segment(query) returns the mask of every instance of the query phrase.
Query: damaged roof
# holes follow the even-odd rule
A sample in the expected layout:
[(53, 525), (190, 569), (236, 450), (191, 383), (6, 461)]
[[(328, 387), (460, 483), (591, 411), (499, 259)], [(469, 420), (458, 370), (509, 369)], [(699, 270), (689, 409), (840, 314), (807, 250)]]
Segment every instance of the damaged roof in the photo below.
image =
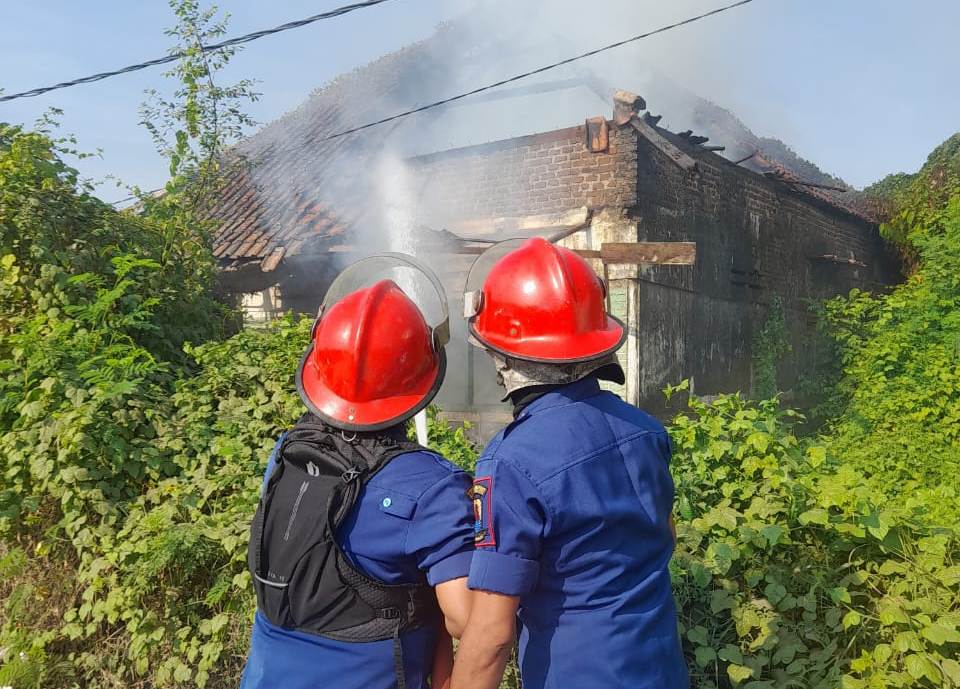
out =
[(756, 153), (751, 160), (758, 170), (768, 178), (786, 185), (791, 190), (831, 206), (869, 223), (876, 224), (876, 219), (871, 209), (852, 200), (849, 201), (842, 196), (847, 190), (804, 180), (780, 163), (766, 157), (760, 153)]
[[(214, 254), (225, 271), (256, 265), (264, 272), (274, 271), (285, 259), (301, 254), (325, 252), (345, 243), (343, 237), (361, 218), (360, 214), (371, 205), (361, 181), (377, 173), (373, 165), (387, 145), (401, 150), (409, 135), (436, 124), (435, 131), (443, 131), (442, 110), (335, 138), (331, 135), (410, 106), (449, 96), (452, 88), (474, 84), (475, 74), (465, 73), (449, 58), (464, 41), (454, 25), (441, 27), (433, 37), (387, 55), (363, 67), (346, 74), (311, 94), (302, 105), (232, 148), (226, 162), (231, 169), (223, 191), (207, 214), (215, 221)], [(869, 213), (842, 199), (836, 192), (800, 184), (800, 177), (779, 161), (759, 158), (746, 166), (781, 182), (793, 191), (872, 223)], [(579, 78), (597, 97), (607, 87), (600, 78), (588, 74)], [(564, 88), (568, 80), (553, 82), (552, 88)], [(528, 94), (513, 94), (508, 97), (535, 97)], [(479, 131), (476, 138), (490, 140)]]
[[(269, 273), (286, 257), (318, 249), (343, 234), (354, 219), (348, 209), (362, 207), (363, 199), (351, 197), (350, 175), (370, 175), (369, 167), (387, 138), (403, 127), (402, 123), (384, 126), (333, 139), (327, 137), (362, 122), (382, 116), (393, 101), (407, 102), (400, 85), (406, 83), (422, 84), (440, 68), (421, 42), (386, 56), (358, 70), (345, 74), (311, 95), (302, 105), (232, 148), (226, 163), (232, 168), (219, 198), (206, 214), (218, 223), (214, 233), (214, 254), (226, 270), (259, 261), (262, 270)], [(431, 94), (419, 89), (426, 98)]]

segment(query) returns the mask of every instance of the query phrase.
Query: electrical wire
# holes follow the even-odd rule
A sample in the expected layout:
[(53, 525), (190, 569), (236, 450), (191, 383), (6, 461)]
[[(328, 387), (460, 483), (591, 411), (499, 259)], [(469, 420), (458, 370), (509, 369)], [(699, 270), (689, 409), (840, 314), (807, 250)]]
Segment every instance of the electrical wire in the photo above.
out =
[(651, 36), (669, 31), (753, 2), (753, 0), (741, 0), (732, 4), (638, 35), (526, 72), (453, 96), (405, 111), (371, 122), (344, 130), (320, 139), (320, 141), (328, 141), (435, 108), (508, 84), (596, 55)]
[[(289, 22), (270, 29), (263, 30), (228, 39), (214, 44), (200, 46), (203, 53), (207, 53), (251, 42), (267, 36), (308, 25), (315, 22), (340, 16), (356, 10), (381, 4), (391, 0), (364, 0), (303, 19)], [(96, 74), (48, 86), (8, 95), (0, 95), (0, 102), (12, 101), (16, 99), (34, 97), (56, 90), (94, 82), (117, 76), (176, 61), (184, 56), (182, 51), (167, 56), (146, 61), (111, 71)]]
[[(741, 0), (732, 4), (625, 39), (557, 62), (450, 97), (338, 132), (318, 140), (327, 141), (338, 138), (444, 105), (511, 83), (608, 51), (639, 40), (696, 22), (701, 20), (753, 2), (753, 0)], [(115, 205), (130, 200), (130, 197), (113, 203)]]

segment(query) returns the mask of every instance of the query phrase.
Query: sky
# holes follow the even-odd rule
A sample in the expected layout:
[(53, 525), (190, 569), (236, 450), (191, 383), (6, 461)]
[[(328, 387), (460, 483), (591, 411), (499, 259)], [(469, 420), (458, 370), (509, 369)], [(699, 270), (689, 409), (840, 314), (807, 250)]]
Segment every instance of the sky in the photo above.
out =
[[(686, 27), (656, 38), (651, 49), (683, 45), (673, 78), (696, 93), (730, 109), (758, 134), (780, 138), (823, 169), (860, 188), (892, 172), (917, 170), (934, 147), (960, 128), (960, 50), (956, 50), (956, 27), (960, 25), (960, 0), (755, 0), (751, 4), (707, 21), (695, 29), (710, 40), (691, 41)], [(0, 88), (8, 94), (123, 66), (165, 54), (170, 41), (162, 31), (174, 21), (166, 1), (46, 0), (42, 2), (0, 0)], [(313, 90), (342, 73), (431, 34), (439, 22), (453, 19), (476, 0), (395, 0), (251, 43), (234, 58), (224, 79), (254, 78), (262, 98), (247, 109), (255, 120), (265, 124), (297, 106)], [(30, 123), (51, 107), (61, 108), (61, 132), (76, 135), (80, 149), (100, 154), (74, 163), (85, 176), (100, 184), (98, 194), (109, 202), (128, 195), (121, 183), (153, 189), (163, 185), (166, 167), (139, 121), (138, 109), (146, 88), (170, 89), (159, 67), (0, 105), (0, 121)], [(229, 36), (267, 28), (346, 4), (348, 0), (273, 0), (218, 0), (217, 5), (231, 14)], [(672, 12), (668, 0), (638, 0), (637, 26), (605, 26), (602, 11), (570, 30), (592, 33), (578, 38), (578, 44), (590, 45), (595, 32), (597, 45), (653, 28)], [(677, 9), (676, 19), (723, 4), (722, 0), (697, 0)], [(645, 5), (650, 7), (650, 27), (643, 22)]]

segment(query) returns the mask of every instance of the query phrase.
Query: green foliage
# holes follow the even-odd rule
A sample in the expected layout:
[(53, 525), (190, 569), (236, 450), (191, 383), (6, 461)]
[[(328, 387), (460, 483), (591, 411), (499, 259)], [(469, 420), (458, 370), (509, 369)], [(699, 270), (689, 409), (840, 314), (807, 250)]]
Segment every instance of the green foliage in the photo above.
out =
[[(157, 219), (120, 213), (92, 196), (62, 159), (68, 151), (46, 134), (0, 124), (0, 473), (0, 536), (33, 544), (38, 558), (46, 559), (52, 570), (69, 561), (79, 582), (101, 581), (107, 568), (125, 557), (121, 547), (131, 510), (147, 489), (177, 475), (183, 468), (158, 438), (174, 414), (170, 397), (192, 364), (183, 349), (187, 340), (202, 341), (223, 336), (230, 313), (212, 297), (213, 260), (202, 236), (178, 214)], [(17, 686), (41, 682), (48, 687), (62, 660), (47, 659), (46, 643), (55, 641), (49, 625), (36, 638), (10, 626), (0, 636), (1, 646), (20, 649), (1, 671)], [(111, 616), (110, 606), (86, 597), (72, 619), (81, 620), (59, 632), (66, 640), (89, 639), (91, 657), (105, 630), (95, 622), (99, 611)], [(50, 592), (28, 582), (8, 592), (7, 604), (48, 596)], [(81, 649), (74, 656), (77, 668), (110, 671), (110, 662), (87, 661)], [(32, 617), (24, 608), (10, 619)], [(113, 608), (124, 602), (114, 590)]]
[(171, 50), (181, 57), (165, 75), (178, 85), (168, 98), (155, 89), (147, 91), (147, 99), (140, 107), (141, 122), (151, 134), (157, 149), (169, 162), (170, 177), (163, 196), (142, 198), (150, 213), (157, 214), (164, 209), (176, 211), (184, 209), (195, 212), (205, 208), (220, 191), (230, 171), (223, 155), (226, 147), (240, 138), (244, 130), (255, 123), (243, 110), (246, 105), (258, 99), (253, 81), (246, 79), (227, 85), (218, 84), (223, 69), (240, 48), (232, 47), (204, 53), (203, 46), (218, 42), (226, 34), (229, 15), (220, 16), (216, 5), (203, 10), (199, 0), (168, 0), (178, 24), (164, 32), (174, 41)]
[(768, 400), (751, 404), (732, 394), (707, 405), (693, 399), (689, 415), (676, 417), (670, 430), (675, 446), (673, 466), (678, 492), (678, 548), (673, 564), (675, 589), (694, 687), (957, 687), (955, 658), (960, 649), (960, 544), (956, 532), (932, 527), (923, 510), (893, 507), (851, 468), (828, 453), (825, 446), (798, 438), (793, 429), (803, 416)]
[(828, 426), (830, 450), (864, 475), (879, 495), (904, 506), (923, 505), (941, 524), (956, 525), (960, 519), (957, 499), (960, 489), (960, 313), (960, 134), (939, 147), (902, 197), (901, 210), (888, 227), (888, 235), (900, 238), (917, 262), (913, 275), (887, 295), (873, 296), (857, 291), (825, 305), (826, 332), (832, 337), (839, 357), (840, 378), (829, 402), (835, 413)]
[[(127, 654), (113, 659), (117, 672), (150, 679), (151, 685), (166, 686), (186, 682), (205, 687), (215, 669), (217, 686), (236, 686), (254, 604), (246, 562), (246, 538), (265, 463), (276, 437), (303, 412), (291, 378), (311, 324), (284, 319), (263, 330), (245, 331), (228, 340), (190, 349), (200, 372), (177, 383), (168, 415), (155, 424), (157, 453), (176, 468), (174, 475), (150, 484), (126, 509), (126, 518), (108, 548), (81, 568), (82, 604), (67, 616), (63, 633), (72, 639), (93, 641), (103, 634), (125, 630)], [(79, 661), (91, 670), (104, 660), (95, 645)]]
[[(474, 472), (479, 452), (479, 448), (468, 438), (467, 433), (472, 426), (467, 422), (455, 428), (444, 422), (440, 415), (440, 409), (431, 405), (428, 409), (428, 431), (429, 447), (443, 456), (447, 459), (470, 473)], [(410, 439), (416, 440), (415, 428), (411, 422), (408, 434)]]
[[(214, 298), (215, 267), (202, 210), (204, 194), (216, 189), (223, 172), (215, 158), (245, 121), (233, 102), (245, 89), (216, 89), (212, 74), (229, 60), (229, 51), (205, 57), (197, 46), (224, 29), (208, 26), (211, 17), (186, 0), (174, 4), (181, 22), (170, 34), (189, 41), (175, 71), (185, 85), (165, 107), (146, 115), (156, 138), (170, 134), (175, 144), (161, 151), (170, 157), (172, 177), (161, 197), (142, 198), (136, 213), (121, 213), (95, 198), (64, 161), (70, 141), (52, 139), (48, 132), (0, 124), (0, 473), (0, 537), (32, 545), (31, 566), (6, 591), (0, 646), (11, 654), (0, 663), (0, 684), (19, 686), (125, 686), (205, 682), (205, 674), (219, 659), (225, 634), (247, 635), (243, 623), (227, 629), (227, 608), (249, 610), (249, 597), (237, 603), (224, 576), (245, 534), (237, 512), (204, 513), (227, 490), (237, 510), (248, 508), (251, 495), (233, 482), (247, 480), (249, 472), (217, 466), (232, 459), (238, 445), (216, 446), (216, 426), (206, 422), (196, 436), (210, 435), (215, 443), (198, 449), (175, 434), (215, 407), (188, 405), (207, 392), (190, 386), (217, 383), (216, 375), (191, 379), (190, 372), (207, 364), (208, 350), (186, 344), (221, 339), (234, 323), (234, 316)], [(248, 434), (261, 430), (249, 421), (270, 413), (269, 401), (241, 421)], [(239, 387), (245, 371), (232, 362), (231, 384)], [(50, 603), (45, 615), (29, 614), (40, 600)], [(253, 371), (262, 363), (237, 352)], [(237, 432), (230, 442), (250, 440)], [(230, 346), (245, 346), (241, 337)]]
[(754, 336), (752, 344), (751, 393), (754, 398), (765, 399), (772, 397), (778, 392), (778, 367), (784, 354), (790, 351), (790, 346), (784, 313), (783, 300), (778, 296), (772, 300), (765, 320)]
[(877, 193), (886, 193), (891, 207), (890, 217), (881, 227), (881, 235), (898, 246), (910, 266), (915, 267), (921, 262), (924, 240), (944, 223), (944, 213), (950, 201), (960, 190), (960, 132), (948, 139), (931, 153), (922, 169), (915, 175), (894, 175), (883, 180), (873, 187)]
[(185, 338), (206, 339), (222, 333), (225, 312), (209, 294), (213, 263), (193, 258), (195, 237), (188, 228), (174, 223), (157, 223), (119, 213), (75, 186), (75, 173), (61, 161), (61, 149), (44, 134), (0, 124), (0, 453), (3, 457), (4, 481), (0, 496), (0, 530), (10, 530), (19, 515), (29, 527), (32, 518), (55, 509), (62, 517), (57, 528), (87, 544), (94, 541), (96, 528), (109, 528), (118, 517), (118, 503), (134, 495), (144, 477), (156, 479), (168, 471), (153, 446), (150, 426), (171, 385), (175, 369), (186, 362), (182, 350)]

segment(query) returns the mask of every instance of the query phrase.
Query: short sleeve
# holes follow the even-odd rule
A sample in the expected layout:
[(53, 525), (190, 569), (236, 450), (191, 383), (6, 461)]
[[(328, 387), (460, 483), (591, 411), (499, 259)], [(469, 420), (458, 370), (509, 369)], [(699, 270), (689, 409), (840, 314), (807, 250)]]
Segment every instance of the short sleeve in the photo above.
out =
[(471, 565), (469, 583), (470, 588), (517, 596), (534, 591), (539, 576), (541, 544), (546, 521), (546, 510), (538, 490), (531, 481), (520, 469), (505, 461), (482, 461), (478, 462), (472, 493), (475, 528), (476, 549)]
[(441, 583), (468, 575), (473, 551), (473, 525), (468, 494), (471, 483), (469, 475), (461, 471), (456, 471), (436, 482), (419, 497), (407, 532), (405, 549), (408, 554), (416, 559), (418, 567), (426, 573), (428, 582), (434, 586)]
[(661, 454), (666, 464), (669, 466), (672, 460), (673, 448), (673, 443), (669, 434), (665, 431), (661, 434), (660, 447)]

